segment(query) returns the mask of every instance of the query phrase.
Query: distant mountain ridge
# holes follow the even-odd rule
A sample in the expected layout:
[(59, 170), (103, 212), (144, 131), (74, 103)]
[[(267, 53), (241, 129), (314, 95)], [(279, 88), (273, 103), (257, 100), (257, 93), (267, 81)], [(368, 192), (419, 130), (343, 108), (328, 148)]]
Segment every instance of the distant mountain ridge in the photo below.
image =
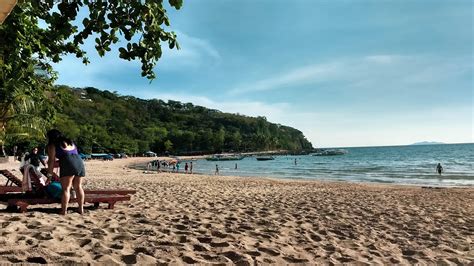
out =
[(410, 145), (432, 145), (447, 144), (442, 142), (428, 141), (424, 141), (420, 142), (417, 142)]

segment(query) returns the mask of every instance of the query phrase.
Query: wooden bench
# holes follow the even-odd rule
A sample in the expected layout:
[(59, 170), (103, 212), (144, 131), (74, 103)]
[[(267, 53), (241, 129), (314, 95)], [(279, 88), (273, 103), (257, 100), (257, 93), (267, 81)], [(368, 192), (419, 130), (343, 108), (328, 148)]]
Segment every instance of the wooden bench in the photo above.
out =
[[(15, 209), (19, 206), (20, 212), (26, 212), (29, 205), (62, 203), (59, 199), (48, 198), (44, 197), (43, 198), (29, 197), (11, 197), (2, 202), (6, 203), (9, 209)], [(100, 203), (108, 203), (108, 209), (113, 209), (116, 202), (123, 201), (128, 201), (132, 198), (128, 195), (122, 195), (100, 194), (91, 194), (85, 196), (85, 203), (93, 203), (95, 208), (98, 208)], [(70, 203), (78, 202), (76, 198), (69, 200)]]

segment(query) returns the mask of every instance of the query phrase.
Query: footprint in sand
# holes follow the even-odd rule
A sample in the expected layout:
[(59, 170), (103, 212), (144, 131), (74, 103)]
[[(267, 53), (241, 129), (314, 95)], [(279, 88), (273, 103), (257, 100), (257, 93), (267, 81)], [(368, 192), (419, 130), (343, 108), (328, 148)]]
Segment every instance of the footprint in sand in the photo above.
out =
[(239, 227), (239, 229), (248, 230), (253, 230), (255, 229), (251, 226), (247, 224), (240, 224)]
[(207, 244), (212, 242), (212, 238), (210, 237), (197, 237), (197, 240), (201, 243), (207, 243)]
[(47, 232), (40, 232), (42, 233), (38, 233), (34, 235), (33, 236), (33, 237), (39, 240), (48, 240), (53, 239), (53, 237), (51, 233)]
[(22, 219), (22, 218), (18, 216), (13, 216), (15, 217), (11, 217), (8, 221), (21, 221)]
[(316, 242), (322, 241), (322, 239), (319, 235), (313, 234), (311, 234), (310, 237), (310, 239)]
[(182, 224), (179, 224), (175, 225), (175, 228), (179, 230), (186, 230), (187, 228), (187, 226)]
[(60, 256), (73, 257), (81, 257), (81, 255), (76, 252), (59, 252), (58, 254), (62, 255)]
[(225, 238), (229, 235), (228, 234), (220, 232), (220, 231), (213, 230), (212, 232), (211, 230), (211, 235), (215, 237), (221, 238)]
[(211, 242), (210, 245), (212, 247), (228, 247), (229, 245), (229, 243), (225, 242)]
[(140, 252), (141, 253), (147, 255), (153, 256), (154, 255), (153, 248), (149, 247), (145, 247), (141, 246), (143, 247), (136, 247), (134, 250), (134, 254), (138, 256)]
[(331, 244), (327, 245), (326, 244), (323, 248), (327, 251), (330, 252), (334, 252), (336, 251), (336, 247)]
[(246, 251), (247, 254), (253, 257), (256, 257), (261, 256), (261, 253), (257, 251)]
[(228, 251), (220, 254), (230, 259), (234, 263), (241, 265), (250, 265), (248, 261), (246, 260), (244, 256), (236, 252), (232, 251)]
[(110, 248), (120, 250), (121, 250), (125, 247), (120, 243), (115, 243), (111, 245)]
[(92, 241), (91, 239), (79, 239), (78, 242), (79, 242), (79, 246), (82, 247), (83, 247), (90, 244)]
[(121, 258), (122, 262), (123, 262), (128, 265), (131, 264), (135, 264), (137, 263), (137, 259), (136, 255), (132, 254), (130, 255), (123, 255)]
[(257, 249), (262, 252), (263, 252), (272, 256), (279, 256), (280, 254), (280, 252), (276, 250), (270, 248), (262, 247), (258, 247)]
[(48, 262), (42, 257), (28, 257), (26, 261), (30, 263), (41, 264), (47, 264)]
[(303, 263), (308, 262), (308, 260), (303, 258), (297, 258), (291, 255), (289, 256), (287, 256), (283, 257), (284, 260), (290, 263)]
[(131, 234), (127, 233), (123, 233), (113, 238), (114, 241), (121, 240), (133, 240), (134, 238)]
[(179, 243), (186, 243), (188, 240), (186, 235), (183, 235), (179, 236)]
[(193, 248), (194, 251), (201, 252), (205, 252), (209, 251), (207, 248), (201, 245), (194, 245)]
[(183, 256), (182, 258), (183, 262), (187, 263), (188, 264), (194, 264), (199, 262), (193, 258), (189, 256)]

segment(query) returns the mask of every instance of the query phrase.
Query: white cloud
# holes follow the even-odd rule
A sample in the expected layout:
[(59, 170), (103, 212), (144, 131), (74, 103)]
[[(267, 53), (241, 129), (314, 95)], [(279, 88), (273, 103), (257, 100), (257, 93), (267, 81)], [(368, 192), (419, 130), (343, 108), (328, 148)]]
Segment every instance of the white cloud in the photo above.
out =
[(180, 93), (155, 93), (148, 91), (140, 94), (139, 97), (151, 99), (154, 98), (160, 99), (165, 101), (170, 100), (179, 101), (185, 103), (191, 102), (195, 105), (199, 105), (208, 108), (230, 113), (238, 113), (244, 115), (256, 117), (257, 116), (266, 116), (268, 120), (275, 123), (279, 123), (280, 117), (292, 107), (287, 103), (274, 103), (270, 104), (257, 101), (219, 101), (213, 100), (207, 97)]
[[(297, 86), (308, 84), (319, 84), (325, 82), (338, 82), (340, 88), (363, 89), (374, 90), (379, 88), (392, 89), (414, 88), (413, 85), (426, 84), (435, 84), (440, 81), (452, 79), (467, 72), (472, 71), (472, 64), (465, 64), (471, 61), (464, 58), (447, 58), (428, 56), (414, 56), (392, 55), (384, 54), (386, 55), (371, 55), (355, 58), (344, 58), (318, 64), (309, 65), (293, 69), (289, 69), (283, 72), (271, 74), (270, 76), (257, 80), (246, 81), (242, 84), (236, 86), (229, 92), (232, 94), (242, 94), (263, 91), (293, 89)], [(432, 89), (428, 86), (422, 86), (415, 89)]]
[(372, 55), (364, 57), (366, 58), (364, 59), (369, 62), (372, 62), (380, 64), (389, 64), (395, 62), (395, 61), (403, 59), (403, 57), (402, 56), (394, 55)]
[(211, 44), (208, 40), (203, 39), (191, 36), (181, 31), (176, 31), (177, 36), (180, 47), (180, 50), (172, 49), (174, 50), (168, 50), (166, 45), (163, 46), (164, 50), (158, 69), (177, 69), (184, 66), (189, 67), (199, 67), (205, 65), (213, 65), (218, 64), (221, 60), (221, 55)]
[[(135, 77), (139, 78), (141, 71), (141, 64), (138, 60), (130, 61), (123, 60), (119, 58), (117, 50), (124, 43), (111, 47), (113, 50), (101, 58), (97, 53), (94, 46), (94, 38), (89, 38), (83, 47), (89, 58), (90, 64), (84, 65), (81, 60), (72, 55), (65, 56), (60, 63), (54, 65), (55, 70), (59, 72), (58, 84), (66, 84), (79, 87), (90, 86), (99, 87), (105, 89), (111, 87), (111, 81), (104, 78), (104, 73), (112, 73), (116, 72), (123, 76), (123, 72), (128, 72)], [(169, 50), (167, 44), (162, 43), (163, 54), (156, 67), (156, 73), (165, 70), (171, 71), (176, 70), (184, 71), (182, 69), (216, 65), (221, 61), (221, 57), (218, 51), (206, 40), (191, 36), (183, 32), (177, 31), (178, 40), (181, 46), (181, 50)]]
[(230, 91), (231, 94), (240, 94), (253, 91), (264, 91), (278, 89), (287, 86), (292, 86), (323, 81), (331, 77), (340, 72), (341, 64), (337, 62), (317, 65), (312, 65), (288, 71), (287, 73), (276, 75), (272, 77), (255, 81), (250, 85), (248, 84), (235, 88)]

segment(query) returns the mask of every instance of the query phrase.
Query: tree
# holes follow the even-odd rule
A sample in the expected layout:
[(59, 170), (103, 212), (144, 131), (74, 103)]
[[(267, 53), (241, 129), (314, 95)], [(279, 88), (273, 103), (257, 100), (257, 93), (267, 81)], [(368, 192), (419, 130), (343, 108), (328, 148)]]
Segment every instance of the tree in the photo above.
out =
[[(57, 76), (52, 67), (51, 63), (58, 63), (65, 54), (73, 54), (87, 64), (88, 60), (86, 52), (81, 48), (87, 38), (95, 37), (95, 47), (99, 55), (103, 56), (110, 51), (112, 46), (120, 41), (119, 35), (123, 36), (125, 40), (118, 49), (120, 58), (127, 60), (140, 60), (142, 67), (141, 75), (150, 79), (155, 79), (154, 67), (162, 55), (161, 42), (167, 43), (170, 49), (179, 48), (174, 31), (165, 31), (164, 26), (171, 25), (162, 0), (129, 1), (113, 0), (102, 1), (94, 0), (58, 1), (45, 0), (41, 1), (20, 1), (0, 28), (0, 89), (1, 95), (0, 112), (2, 116), (0, 122), (0, 142), (4, 145), (7, 133), (16, 117), (23, 116), (33, 109), (34, 105), (30, 105), (26, 108), (12, 108), (17, 104), (16, 100), (9, 102), (5, 99), (16, 99), (15, 92), (11, 88), (21, 87), (24, 93), (34, 91), (32, 94), (22, 93), (26, 102), (43, 101), (59, 94), (52, 85)], [(82, 21), (82, 25), (78, 26), (77, 20), (78, 12), (83, 9), (87, 9), (87, 15)], [(171, 6), (178, 9), (182, 6), (182, 0), (168, 0)], [(42, 125), (47, 125), (55, 116), (48, 116)], [(25, 122), (17, 121), (20, 125)]]
[[(44, 138), (44, 129), (49, 119), (51, 119), (51, 109), (47, 98), (43, 97), (42, 92), (40, 93), (27, 85), (9, 80), (4, 82), (5, 86), (0, 88), (0, 143), (1, 147), (0, 156), (6, 156), (4, 147), (7, 140), (18, 141), (28, 137), (38, 139)], [(40, 77), (34, 77), (37, 79)]]

